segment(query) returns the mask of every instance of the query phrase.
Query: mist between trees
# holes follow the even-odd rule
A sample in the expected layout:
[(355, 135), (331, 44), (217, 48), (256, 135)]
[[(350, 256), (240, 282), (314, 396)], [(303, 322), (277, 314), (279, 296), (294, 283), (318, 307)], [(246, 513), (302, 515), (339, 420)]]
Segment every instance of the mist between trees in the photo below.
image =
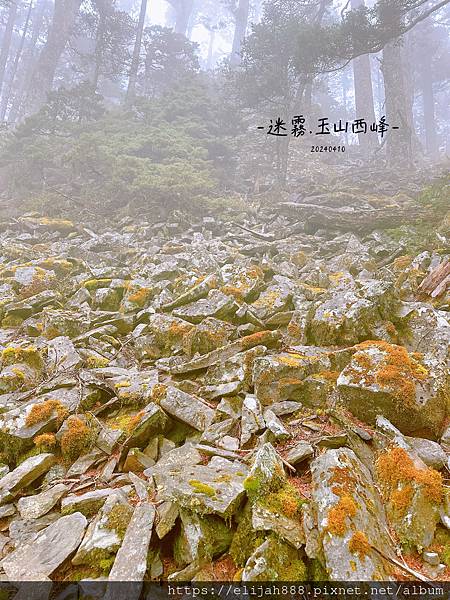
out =
[[(446, 159), (450, 142), (449, 102), (450, 53), (448, 0), (382, 0), (365, 4), (363, 0), (336, 2), (328, 0), (158, 0), (121, 0), (1, 0), (0, 119), (3, 123), (0, 141), (0, 187), (4, 198), (19, 198), (33, 207), (55, 203), (96, 204), (100, 210), (119, 205), (171, 207), (208, 204), (212, 199), (237, 194), (250, 194), (278, 186), (284, 187), (316, 162), (350, 162), (412, 167)], [(329, 144), (326, 136), (272, 138), (256, 128), (280, 117), (286, 122), (289, 133), (291, 118), (301, 114), (313, 125), (323, 116), (334, 122), (364, 118), (370, 125), (386, 115), (386, 123), (400, 127), (381, 138), (376, 132), (338, 134), (330, 142), (346, 145), (347, 155), (312, 156), (311, 144)], [(165, 7), (165, 26), (152, 24), (152, 15), (159, 15)]]

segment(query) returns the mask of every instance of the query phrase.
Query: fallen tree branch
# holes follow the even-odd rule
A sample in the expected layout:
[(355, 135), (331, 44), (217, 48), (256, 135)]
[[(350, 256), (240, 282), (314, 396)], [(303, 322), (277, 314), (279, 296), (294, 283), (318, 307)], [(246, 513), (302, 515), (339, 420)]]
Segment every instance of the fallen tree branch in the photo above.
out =
[(371, 544), (370, 545), (371, 548), (384, 559), (393, 564), (415, 578), (425, 583), (429, 583), (432, 581), (427, 578), (420, 573), (412, 569), (406, 565), (397, 560), (393, 558), (388, 556)]

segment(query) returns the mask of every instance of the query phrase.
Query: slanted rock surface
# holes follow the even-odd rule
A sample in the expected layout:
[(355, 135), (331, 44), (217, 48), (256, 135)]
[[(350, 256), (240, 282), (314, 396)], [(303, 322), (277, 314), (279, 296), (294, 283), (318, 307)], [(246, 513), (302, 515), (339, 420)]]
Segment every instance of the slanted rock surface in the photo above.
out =
[(13, 581), (28, 580), (31, 576), (39, 574), (49, 576), (75, 551), (82, 539), (87, 523), (86, 519), (80, 512), (60, 518), (37, 535), (30, 545), (21, 546), (2, 561), (1, 565), (9, 579)]
[(345, 581), (388, 580), (392, 575), (392, 566), (377, 553), (376, 549), (380, 550), (387, 558), (395, 556), (393, 544), (389, 537), (385, 512), (381, 499), (370, 473), (350, 449), (329, 449), (313, 461), (311, 466), (313, 481), (313, 508), (318, 529), (320, 549), (317, 558), (322, 558), (326, 571), (333, 580)]

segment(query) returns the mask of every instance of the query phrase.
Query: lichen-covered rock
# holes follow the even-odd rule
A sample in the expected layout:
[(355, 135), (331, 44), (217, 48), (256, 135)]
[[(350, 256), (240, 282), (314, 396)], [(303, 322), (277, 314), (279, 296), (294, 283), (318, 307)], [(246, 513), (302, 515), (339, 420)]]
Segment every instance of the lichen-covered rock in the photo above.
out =
[(172, 386), (161, 390), (161, 394), (158, 400), (159, 404), (169, 415), (198, 430), (203, 431), (211, 421), (214, 415), (214, 410), (199, 399)]
[(145, 307), (150, 301), (155, 292), (155, 290), (151, 282), (144, 279), (134, 279), (128, 283), (120, 307), (123, 312), (128, 312)]
[(82, 360), (73, 343), (67, 336), (59, 336), (49, 341), (47, 347), (47, 368), (50, 372), (55, 371), (66, 371), (80, 366)]
[(209, 293), (207, 297), (173, 310), (173, 315), (191, 323), (197, 324), (209, 317), (214, 317), (217, 319), (223, 319), (232, 315), (235, 311), (237, 307), (233, 297), (225, 294), (218, 289), (212, 289)]
[(127, 502), (125, 496), (119, 489), (108, 496), (103, 506), (88, 527), (76, 554), (72, 559), (72, 564), (76, 565), (85, 564), (90, 564), (95, 567), (100, 561), (106, 561), (117, 552), (133, 513), (132, 507)]
[(137, 448), (130, 448), (127, 455), (125, 462), (122, 469), (123, 472), (141, 472), (155, 464), (155, 461), (146, 455)]
[(286, 456), (286, 460), (294, 466), (301, 463), (306, 460), (312, 458), (314, 455), (314, 450), (311, 444), (307, 442), (298, 442), (295, 446), (290, 449)]
[(156, 370), (144, 371), (131, 370), (120, 376), (108, 378), (107, 383), (122, 402), (122, 404), (131, 404), (144, 405), (152, 399), (152, 392), (153, 388), (158, 382), (158, 375)]
[(358, 288), (334, 291), (332, 298), (321, 303), (317, 308), (309, 324), (308, 335), (312, 342), (319, 345), (352, 344), (371, 336), (374, 327), (384, 315), (389, 316), (395, 309), (395, 303), (392, 286), (388, 283), (374, 280), (370, 280), (359, 284)]
[(214, 515), (200, 516), (194, 512), (182, 509), (180, 510), (181, 526), (180, 532), (175, 541), (174, 550), (174, 557), (178, 565), (184, 566), (195, 561), (198, 566), (210, 561), (213, 557), (221, 554), (227, 550), (231, 541), (232, 533), (223, 520)]
[(248, 264), (242, 266), (234, 264), (228, 264), (221, 268), (221, 277), (224, 284), (221, 289), (222, 292), (235, 298), (241, 301), (249, 301), (255, 298), (262, 289), (264, 285), (264, 274), (261, 268), (257, 266)]
[(271, 531), (277, 534), (280, 538), (289, 542), (296, 548), (300, 548), (305, 541), (302, 525), (302, 509), (304, 501), (298, 492), (288, 480), (284, 472), (282, 461), (271, 444), (266, 442), (257, 452), (250, 472), (244, 483), (245, 488), (251, 505), (251, 520), (253, 531)]
[(176, 520), (179, 515), (179, 508), (175, 502), (168, 501), (164, 501), (157, 506), (157, 516), (155, 529), (159, 539), (161, 539), (171, 531), (175, 525)]
[(406, 441), (413, 451), (427, 466), (437, 470), (442, 469), (447, 464), (448, 458), (446, 453), (439, 444), (427, 439), (411, 437), (406, 436)]
[(43, 453), (29, 458), (24, 461), (20, 465), (0, 479), (0, 504), (10, 501), (17, 496), (21, 489), (29, 485), (34, 481), (47, 472), (55, 462), (55, 455), (48, 453)]
[(70, 514), (74, 512), (80, 512), (86, 516), (90, 516), (96, 513), (100, 509), (107, 499), (114, 491), (112, 488), (105, 488), (96, 490), (79, 495), (71, 494), (64, 498), (61, 503), (61, 509), (63, 514)]
[(252, 374), (254, 362), (256, 358), (265, 354), (267, 349), (260, 345), (248, 350), (237, 354), (216, 365), (210, 366), (206, 372), (205, 381), (209, 384), (202, 387), (199, 391), (206, 398), (214, 398), (218, 397), (231, 396), (240, 392), (245, 392), (249, 391), (252, 385)]
[(153, 474), (157, 488), (158, 500), (170, 500), (182, 507), (201, 514), (216, 514), (224, 518), (231, 517), (238, 508), (245, 493), (244, 486), (244, 480), (248, 471), (246, 466), (237, 461), (233, 462), (220, 457), (213, 457), (207, 465), (188, 465), (180, 463), (168, 469), (160, 470), (154, 470)]
[(197, 354), (206, 354), (216, 349), (225, 345), (229, 340), (235, 331), (235, 327), (231, 324), (211, 317), (207, 317), (202, 322), (191, 329), (184, 338), (183, 343), (183, 350), (188, 357), (192, 357)]
[(258, 346), (264, 346), (271, 347), (279, 345), (282, 337), (280, 332), (276, 331), (264, 330), (248, 335), (197, 358), (192, 359), (186, 362), (172, 361), (167, 365), (159, 361), (157, 365), (161, 368), (166, 368), (173, 374), (181, 374), (206, 368), (227, 361), (236, 355), (244, 352)]
[(270, 431), (270, 436), (273, 440), (280, 441), (288, 439), (291, 435), (282, 422), (275, 414), (274, 412), (267, 408), (264, 412), (264, 418), (268, 433)]
[(330, 369), (330, 361), (324, 352), (310, 355), (295, 351), (291, 353), (285, 353), (273, 356), (265, 356), (255, 359), (253, 370), (253, 380), (255, 388), (255, 393), (258, 399), (263, 405), (267, 405), (284, 400), (293, 399), (302, 400), (300, 391), (303, 380), (310, 374)]
[(377, 479), (385, 497), (387, 514), (390, 522), (402, 543), (406, 544), (410, 543), (421, 549), (431, 544), (439, 517), (440, 508), (444, 498), (443, 478), (439, 472), (426, 466), (417, 456), (402, 447), (394, 446), (379, 454), (376, 464)]
[(31, 544), (22, 545), (4, 559), (0, 564), (11, 581), (29, 580), (33, 575), (40, 574), (47, 576), (51, 575), (76, 549), (81, 541), (87, 524), (86, 519), (81, 513), (77, 512), (70, 515), (61, 517), (38, 534)]
[(52, 509), (69, 489), (68, 485), (62, 484), (57, 484), (38, 494), (30, 496), (26, 496), (19, 499), (17, 504), (20, 515), (24, 519), (37, 519), (44, 515)]
[[(147, 567), (147, 557), (153, 526), (155, 515), (155, 509), (150, 503), (142, 503), (135, 508), (132, 516), (127, 528), (121, 545), (109, 575), (109, 581), (114, 582), (139, 582), (143, 580)], [(114, 586), (113, 584), (107, 588), (107, 595), (113, 591)]]
[[(288, 542), (294, 547), (298, 549), (305, 543), (305, 536), (300, 517), (300, 510), (301, 504), (292, 494), (292, 500), (285, 491), (284, 494), (284, 505), (282, 500), (278, 506), (270, 505), (270, 499), (267, 505), (262, 502), (255, 503), (252, 508), (252, 528), (256, 531), (272, 531), (280, 538)], [(292, 504), (292, 509), (289, 505), (290, 500)], [(296, 502), (298, 506), (294, 506)]]
[(359, 345), (350, 363), (338, 377), (337, 384), (342, 402), (359, 418), (368, 423), (374, 423), (377, 415), (382, 414), (405, 434), (410, 434), (435, 437), (441, 434), (446, 413), (446, 389), (440, 380), (435, 378), (421, 361), (421, 356), (410, 354), (404, 347), (381, 342), (368, 341)]
[(410, 352), (419, 352), (423, 354), (425, 360), (432, 362), (436, 369), (445, 370), (448, 366), (448, 362), (450, 358), (450, 324), (448, 319), (448, 315), (445, 311), (437, 310), (428, 304), (419, 302), (403, 302), (398, 311), (397, 316), (400, 320), (402, 327), (405, 332), (403, 343)]
[(197, 465), (202, 462), (202, 457), (195, 445), (191, 442), (187, 442), (181, 446), (170, 449), (162, 454), (154, 467), (150, 467), (143, 472), (147, 477), (151, 477), (156, 471), (168, 472), (179, 469), (180, 465), (186, 466)]
[(2, 349), (0, 356), (1, 363), (0, 378), (0, 393), (5, 393), (14, 391), (18, 389), (28, 389), (34, 385), (39, 381), (43, 367), (43, 360), (40, 351), (35, 346), (28, 344), (10, 344)]
[(300, 553), (290, 545), (278, 539), (274, 536), (271, 536), (260, 545), (249, 558), (242, 573), (242, 582), (265, 581), (281, 581), (288, 582), (303, 581), (307, 579), (307, 570)]
[(74, 388), (60, 388), (39, 396), (35, 396), (30, 400), (0, 415), (0, 440), (2, 444), (2, 451), (11, 460), (16, 460), (19, 455), (33, 447), (33, 441), (38, 435), (56, 431), (66, 417), (77, 409), (80, 400), (78, 391)]
[(291, 306), (291, 301), (293, 293), (293, 284), (289, 279), (281, 276), (278, 276), (279, 283), (270, 286), (259, 295), (258, 299), (253, 302), (251, 306), (251, 311), (260, 321), (265, 322), (276, 313), (288, 310)]
[(377, 548), (387, 556), (395, 556), (394, 549), (388, 535), (387, 524), (383, 506), (369, 471), (349, 448), (329, 449), (313, 461), (311, 467), (313, 481), (312, 508), (319, 535), (320, 551), (324, 566), (331, 580), (343, 581), (388, 580), (392, 573), (392, 567), (373, 548)]
[(247, 394), (244, 399), (242, 407), (241, 435), (240, 440), (241, 447), (251, 440), (252, 436), (262, 430), (265, 426), (265, 421), (262, 412), (262, 408), (260, 403), (256, 396), (251, 394)]
[(163, 314), (150, 315), (148, 326), (148, 330), (150, 335), (142, 337), (137, 344), (141, 356), (146, 356), (154, 358), (158, 358), (166, 356), (170, 356), (182, 350), (185, 337), (194, 326), (190, 323), (178, 318)]

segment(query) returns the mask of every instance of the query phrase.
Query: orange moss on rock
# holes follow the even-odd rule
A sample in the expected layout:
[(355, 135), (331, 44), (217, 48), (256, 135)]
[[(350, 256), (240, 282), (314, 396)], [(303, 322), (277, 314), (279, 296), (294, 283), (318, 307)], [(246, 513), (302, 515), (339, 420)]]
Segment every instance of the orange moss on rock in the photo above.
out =
[(240, 340), (243, 350), (250, 349), (258, 345), (267, 345), (273, 343), (275, 339), (272, 331), (268, 330), (264, 330), (244, 337)]
[(90, 427), (80, 418), (74, 416), (69, 419), (67, 423), (67, 428), (62, 435), (60, 442), (62, 455), (67, 461), (75, 460), (82, 454), (88, 451), (92, 445), (93, 439), (93, 433)]
[(335, 505), (329, 510), (327, 518), (327, 530), (332, 534), (340, 536), (344, 535), (347, 529), (347, 525), (346, 520), (356, 515), (357, 506), (352, 497), (346, 494), (343, 494), (336, 505)]
[(387, 321), (385, 326), (387, 332), (391, 338), (395, 338), (395, 340), (398, 336), (398, 332), (395, 326), (391, 321)]
[(404, 514), (407, 510), (411, 503), (413, 495), (413, 488), (408, 483), (406, 486), (400, 489), (393, 490), (390, 497), (391, 502), (394, 507), (400, 514)]
[(334, 484), (332, 488), (333, 493), (338, 496), (351, 495), (355, 490), (357, 484), (357, 480), (352, 473), (349, 468), (343, 467), (334, 467), (332, 470), (332, 475), (329, 481), (330, 485)]
[(33, 441), (37, 448), (48, 449), (53, 449), (57, 444), (56, 436), (52, 433), (47, 433), (36, 436)]
[(140, 411), (129, 420), (126, 427), (126, 433), (129, 435), (133, 432), (135, 428), (139, 425), (144, 415), (144, 411)]
[(365, 369), (370, 370), (373, 366), (373, 364), (371, 358), (366, 354), (359, 354), (354, 357), (354, 358), (358, 365)]
[(331, 382), (336, 382), (340, 374), (338, 371), (322, 371), (312, 376), (314, 378), (319, 378), (324, 379)]
[(400, 509), (405, 510), (405, 503), (409, 492), (399, 493), (402, 489), (407, 490), (409, 486), (412, 494), (411, 481), (422, 487), (427, 498), (432, 502), (440, 504), (443, 497), (443, 479), (441, 474), (437, 471), (431, 468), (417, 468), (412, 459), (404, 449), (395, 447), (388, 450), (379, 456), (376, 462), (376, 466), (377, 474), (383, 486), (389, 492), (389, 498), (393, 505)]
[(43, 402), (34, 404), (27, 416), (25, 422), (26, 427), (31, 427), (43, 421), (45, 421), (51, 418), (54, 412), (56, 412), (57, 418), (57, 425), (59, 426), (65, 419), (68, 413), (67, 408), (59, 401), (54, 399), (50, 399)]
[(139, 307), (143, 307), (149, 299), (151, 295), (151, 288), (142, 287), (134, 292), (127, 297), (129, 301), (135, 304)]
[(353, 554), (357, 554), (360, 560), (364, 560), (367, 555), (369, 555), (371, 548), (370, 544), (364, 532), (360, 531), (356, 531), (353, 535), (349, 542), (349, 549)]
[(387, 343), (383, 341), (366, 341), (354, 347), (358, 350), (367, 350), (371, 348), (378, 348), (385, 356), (379, 364), (374, 365), (370, 358), (363, 354), (355, 355), (354, 359), (364, 370), (363, 374), (353, 369), (352, 376), (357, 379), (363, 379), (366, 384), (377, 384), (381, 387), (390, 389), (397, 400), (411, 404), (415, 402), (415, 387), (417, 383), (425, 380), (428, 375), (428, 371), (419, 361), (416, 356), (410, 355), (404, 347)]
[(395, 270), (402, 270), (402, 271), (409, 266), (413, 258), (409, 255), (402, 255), (395, 259), (393, 263), (393, 266)]
[(165, 398), (167, 391), (168, 386), (164, 384), (160, 383), (158, 383), (153, 386), (151, 393), (151, 398), (154, 403), (159, 404), (161, 400)]
[(168, 336), (170, 340), (177, 339), (181, 339), (190, 332), (193, 327), (189, 322), (185, 324), (181, 322), (176, 321), (171, 324), (167, 332), (167, 336)]

